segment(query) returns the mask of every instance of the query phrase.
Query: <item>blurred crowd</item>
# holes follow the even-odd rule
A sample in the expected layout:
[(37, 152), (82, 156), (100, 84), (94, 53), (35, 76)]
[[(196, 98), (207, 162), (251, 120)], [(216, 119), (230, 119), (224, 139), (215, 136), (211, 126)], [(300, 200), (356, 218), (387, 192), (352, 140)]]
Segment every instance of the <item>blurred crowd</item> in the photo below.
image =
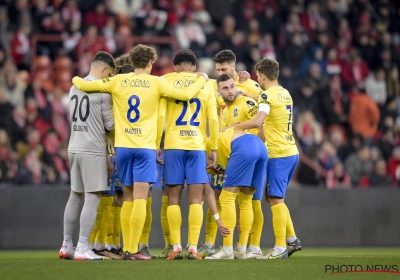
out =
[[(0, 182), (37, 185), (69, 182), (69, 165), (67, 153), (69, 133), (68, 96), (72, 75), (84, 76), (88, 73), (92, 57), (99, 50), (108, 51), (116, 57), (128, 51), (133, 43), (129, 36), (168, 36), (176, 39), (180, 48), (191, 48), (199, 58), (199, 68), (215, 78), (212, 58), (219, 50), (230, 49), (237, 55), (237, 70), (247, 70), (255, 80), (254, 63), (265, 57), (277, 59), (280, 64), (280, 82), (293, 96), (295, 108), (294, 130), (303, 158), (296, 172), (295, 181), (302, 185), (337, 188), (398, 186), (400, 182), (400, 82), (399, 77), (400, 55), (400, 2), (393, 0), (328, 0), (324, 1), (292, 0), (229, 0), (225, 1), (205, 0), (63, 0), (1, 0), (0, 5)], [(172, 61), (173, 53), (170, 44), (157, 45), (159, 57), (151, 74), (160, 75), (173, 71)], [(37, 35), (51, 35), (42, 40), (32, 41)]]

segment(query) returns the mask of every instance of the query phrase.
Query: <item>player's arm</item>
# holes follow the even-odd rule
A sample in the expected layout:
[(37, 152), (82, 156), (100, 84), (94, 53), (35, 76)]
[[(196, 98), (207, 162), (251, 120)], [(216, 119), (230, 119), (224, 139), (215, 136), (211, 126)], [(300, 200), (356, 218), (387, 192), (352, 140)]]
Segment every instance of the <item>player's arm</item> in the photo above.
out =
[(212, 86), (210, 86), (210, 92), (209, 97), (207, 103), (207, 108), (206, 110), (209, 123), (209, 128), (211, 144), (211, 152), (208, 159), (212, 161), (209, 165), (210, 166), (215, 166), (215, 165), (217, 161), (217, 156), (216, 152), (218, 149), (218, 141), (219, 125), (219, 121), (216, 108), (216, 101), (214, 92)]
[(258, 111), (256, 115), (254, 117), (247, 121), (232, 125), (231, 127), (235, 127), (236, 129), (245, 130), (251, 129), (253, 128), (257, 128), (263, 125), (265, 118), (269, 115), (271, 106), (272, 106), (271, 102), (273, 101), (269, 100), (266, 99), (268, 99), (268, 95), (264, 93), (262, 95), (261, 93), (259, 100)]
[(221, 220), (217, 209), (214, 191), (212, 190), (211, 186), (207, 183), (208, 184), (204, 184), (204, 194), (206, 202), (208, 206), (213, 214), (221, 234), (223, 236), (229, 235), (230, 232), (228, 228), (224, 227)]
[(102, 101), (101, 108), (102, 116), (104, 127), (106, 130), (108, 132), (112, 130), (114, 130), (114, 117), (112, 105), (112, 100), (111, 95), (107, 94), (102, 94)]
[(261, 142), (265, 142), (266, 139), (265, 138), (264, 130), (263, 129), (263, 125), (259, 127), (258, 128), (258, 132), (257, 136), (263, 141)]
[(243, 92), (242, 91), (242, 95), (243, 95), (252, 99), (256, 101), (258, 101), (259, 97), (259, 95), (254, 95), (249, 93)]
[(240, 71), (237, 73), (239, 77), (239, 81), (237, 82), (242, 83), (248, 80), (249, 78), (250, 80), (251, 74), (250, 76), (249, 72), (245, 71)]
[(72, 80), (72, 83), (80, 90), (89, 93), (103, 92), (106, 93), (112, 93), (113, 87), (114, 89), (114, 84), (118, 76), (114, 77), (111, 77), (100, 80), (91, 81), (87, 81), (79, 77), (75, 76)]
[(199, 72), (199, 78), (191, 85), (183, 90), (178, 89), (174, 87), (168, 83), (163, 79), (159, 79), (158, 82), (158, 89), (160, 90), (161, 96), (178, 100), (186, 101), (190, 99), (202, 88), (206, 81), (208, 81), (208, 76), (204, 72), (202, 76)]

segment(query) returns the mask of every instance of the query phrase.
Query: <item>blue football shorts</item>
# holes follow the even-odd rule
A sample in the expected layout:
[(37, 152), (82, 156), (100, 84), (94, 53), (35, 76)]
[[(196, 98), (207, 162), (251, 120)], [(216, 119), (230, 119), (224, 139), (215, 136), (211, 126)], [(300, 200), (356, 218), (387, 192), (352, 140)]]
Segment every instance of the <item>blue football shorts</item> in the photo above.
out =
[(273, 158), (269, 159), (267, 169), (267, 178), (266, 193), (269, 196), (284, 198), (287, 187), (292, 177), (297, 165), (299, 161), (299, 155), (290, 156), (281, 158)]
[(257, 136), (250, 134), (246, 134), (234, 140), (231, 144), (231, 153), (225, 173), (225, 179), (223, 183), (223, 188), (228, 187), (253, 187), (257, 189), (263, 189), (265, 180), (268, 158), (268, 153), (265, 145)]
[(116, 158), (118, 171), (122, 186), (132, 186), (134, 182), (147, 182), (153, 185), (156, 181), (156, 150), (140, 148), (126, 148), (116, 147)]
[(203, 184), (207, 182), (208, 178), (206, 170), (207, 163), (205, 151), (191, 150), (178, 150), (173, 149), (169, 150), (164, 150), (164, 183), (167, 185), (183, 185), (186, 179), (186, 184)]

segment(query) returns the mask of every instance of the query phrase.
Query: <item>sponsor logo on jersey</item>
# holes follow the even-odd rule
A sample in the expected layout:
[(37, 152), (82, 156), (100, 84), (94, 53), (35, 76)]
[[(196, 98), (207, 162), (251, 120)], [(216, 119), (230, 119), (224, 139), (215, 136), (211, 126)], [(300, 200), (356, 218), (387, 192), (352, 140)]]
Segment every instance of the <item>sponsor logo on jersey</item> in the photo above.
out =
[(234, 108), (233, 114), (235, 118), (236, 117), (238, 116), (238, 108)]
[(193, 83), (195, 82), (192, 80), (175, 80), (173, 83), (173, 85), (174, 87), (179, 89), (183, 87), (188, 87)]
[(249, 107), (251, 107), (255, 106), (255, 103), (253, 101), (249, 100), (246, 101), (246, 102)]

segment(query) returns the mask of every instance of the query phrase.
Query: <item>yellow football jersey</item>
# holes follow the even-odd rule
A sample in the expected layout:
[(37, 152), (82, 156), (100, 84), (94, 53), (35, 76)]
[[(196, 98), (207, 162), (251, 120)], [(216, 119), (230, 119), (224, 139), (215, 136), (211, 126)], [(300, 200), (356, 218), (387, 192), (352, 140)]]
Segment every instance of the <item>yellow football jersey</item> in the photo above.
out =
[[(243, 92), (258, 96), (262, 93), (262, 89), (261, 88), (257, 82), (251, 79), (249, 79), (242, 83), (239, 83), (239, 75), (237, 75), (236, 82), (235, 80), (237, 90), (239, 93)], [(216, 96), (217, 101), (217, 105), (220, 107), (224, 107), (225, 105), (224, 101), (220, 95), (218, 93), (218, 87), (217, 83), (215, 79), (210, 79), (210, 81), (212, 81), (214, 88)]]
[(264, 121), (264, 132), (269, 153), (269, 158), (277, 158), (290, 156), (298, 154), (298, 150), (292, 133), (293, 115), (293, 101), (289, 92), (284, 88), (280, 86), (275, 86), (270, 88), (264, 93), (261, 94), (259, 100), (259, 104), (267, 104), (270, 106), (270, 110), (269, 114)]
[[(157, 146), (159, 146), (162, 134), (162, 130), (160, 125), (163, 129), (166, 118), (166, 128), (164, 144), (164, 149), (197, 150), (206, 150), (207, 128), (207, 117), (209, 124), (212, 150), (217, 150), (218, 140), (218, 131), (219, 127), (216, 106), (216, 101), (213, 87), (211, 82), (207, 82), (196, 94), (193, 98), (188, 101), (182, 101), (170, 98), (162, 98), (160, 102), (159, 113), (159, 128), (157, 138)], [(166, 81), (177, 88), (186, 88), (197, 80), (197, 74), (180, 72), (182, 73), (172, 73), (162, 76)]]
[(81, 90), (87, 92), (107, 92), (112, 94), (115, 123), (115, 147), (134, 148), (141, 148), (156, 149), (156, 144), (157, 130), (156, 128), (158, 115), (157, 115), (159, 103), (161, 97), (174, 98), (180, 100), (188, 100), (195, 95), (206, 82), (204, 78), (200, 77), (189, 87), (185, 88), (185, 92), (172, 86), (163, 79), (159, 77), (146, 74), (139, 74), (129, 73), (117, 75), (113, 77), (89, 82), (77, 77), (72, 78), (74, 85)]
[[(252, 99), (242, 95), (237, 95), (235, 101), (229, 106), (225, 107), (222, 111), (223, 128), (240, 122), (244, 122), (252, 118), (257, 113), (258, 109), (258, 103)], [(258, 128), (248, 130), (248, 132), (257, 136), (258, 132)]]

